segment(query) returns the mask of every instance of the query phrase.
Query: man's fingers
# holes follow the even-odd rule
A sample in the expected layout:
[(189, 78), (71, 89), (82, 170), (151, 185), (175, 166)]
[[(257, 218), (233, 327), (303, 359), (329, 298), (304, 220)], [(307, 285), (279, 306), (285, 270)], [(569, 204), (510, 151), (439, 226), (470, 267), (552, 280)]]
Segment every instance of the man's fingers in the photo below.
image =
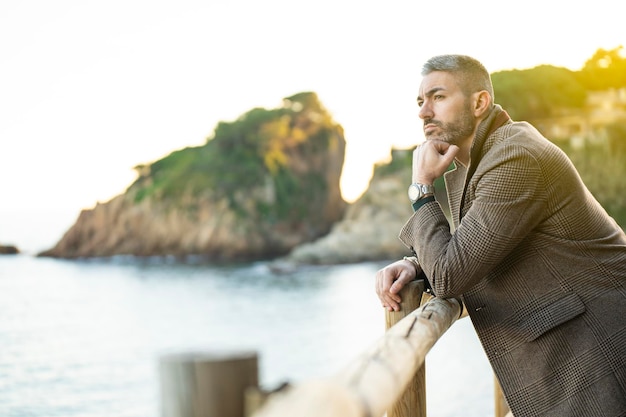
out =
[(459, 147), (455, 145), (450, 145), (442, 155), (442, 159), (441, 160), (446, 167), (450, 165), (458, 153), (459, 151)]
[(390, 311), (397, 311), (400, 309), (401, 297), (397, 294), (404, 286), (408, 282), (414, 278), (415, 274), (415, 268), (412, 264), (408, 265), (406, 261), (400, 260), (378, 271), (375, 278), (375, 289), (383, 307)]
[(421, 183), (431, 183), (445, 172), (456, 156), (459, 151), (458, 146), (450, 144), (446, 142), (437, 140), (428, 140), (419, 146), (414, 152), (413, 165), (413, 181)]
[(399, 296), (397, 296), (397, 293), (409, 282), (415, 277), (411, 275), (406, 271), (404, 269), (400, 274), (397, 280), (395, 280), (392, 284), (389, 289), (389, 293), (396, 296), (399, 302)]

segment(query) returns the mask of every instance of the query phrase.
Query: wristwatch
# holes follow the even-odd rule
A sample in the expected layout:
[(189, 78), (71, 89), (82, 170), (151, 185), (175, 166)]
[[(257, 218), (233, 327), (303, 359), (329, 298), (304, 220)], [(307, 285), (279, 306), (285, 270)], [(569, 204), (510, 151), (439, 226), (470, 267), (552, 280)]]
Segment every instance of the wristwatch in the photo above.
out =
[(414, 203), (424, 197), (428, 195), (433, 195), (435, 191), (434, 185), (421, 184), (417, 183), (412, 183), (408, 189), (408, 196), (411, 202)]

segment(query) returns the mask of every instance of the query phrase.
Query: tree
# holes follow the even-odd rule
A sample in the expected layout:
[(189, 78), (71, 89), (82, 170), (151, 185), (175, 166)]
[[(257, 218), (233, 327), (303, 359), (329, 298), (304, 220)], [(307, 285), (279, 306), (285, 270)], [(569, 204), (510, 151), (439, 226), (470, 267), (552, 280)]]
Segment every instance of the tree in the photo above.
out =
[(594, 55), (586, 62), (583, 68), (578, 75), (581, 84), (588, 90), (604, 90), (614, 88), (622, 88), (626, 87), (626, 58), (623, 53), (623, 46), (618, 47), (610, 50), (598, 49)]
[(542, 65), (526, 70), (512, 70), (496, 72), (491, 75), (495, 91), (495, 98), (497, 103), (501, 104), (514, 119), (532, 121), (537, 119), (555, 116), (558, 112), (565, 108), (583, 108), (586, 98), (586, 91), (574, 72), (565, 68), (546, 65)]

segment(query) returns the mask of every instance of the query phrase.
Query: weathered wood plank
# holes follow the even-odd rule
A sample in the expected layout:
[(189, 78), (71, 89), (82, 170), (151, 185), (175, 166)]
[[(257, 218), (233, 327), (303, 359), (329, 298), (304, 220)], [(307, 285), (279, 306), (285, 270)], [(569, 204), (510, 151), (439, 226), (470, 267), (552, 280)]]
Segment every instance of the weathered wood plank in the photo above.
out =
[(382, 416), (399, 399), (419, 368), (423, 363), (426, 354), (449, 327), (456, 321), (460, 314), (460, 306), (458, 300), (433, 298), (424, 305), (410, 313), (391, 328), (372, 346), (350, 363), (347, 367), (330, 378), (303, 382), (271, 396), (263, 407), (253, 417), (345, 417)]

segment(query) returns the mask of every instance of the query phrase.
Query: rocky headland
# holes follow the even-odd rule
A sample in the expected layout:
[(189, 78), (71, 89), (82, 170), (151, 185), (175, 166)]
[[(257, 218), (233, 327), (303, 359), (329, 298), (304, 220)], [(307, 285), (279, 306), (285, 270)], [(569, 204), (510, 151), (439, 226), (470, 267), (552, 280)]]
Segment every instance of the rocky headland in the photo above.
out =
[(270, 110), (257, 108), (249, 111), (233, 122), (220, 122), (205, 145), (176, 151), (156, 162), (136, 167), (138, 178), (124, 193), (91, 209), (82, 211), (76, 222), (53, 248), (42, 252), (38, 256), (68, 258), (107, 257), (118, 255), (149, 256), (200, 256), (210, 260), (229, 261), (268, 259), (284, 255), (297, 246), (326, 235), (334, 224), (344, 216), (347, 205), (340, 192), (339, 182), (345, 154), (345, 140), (342, 128), (323, 107), (315, 94), (306, 92), (285, 98), (282, 107)]
[(14, 245), (0, 245), (0, 255), (8, 255), (19, 254), (20, 252), (18, 248)]

